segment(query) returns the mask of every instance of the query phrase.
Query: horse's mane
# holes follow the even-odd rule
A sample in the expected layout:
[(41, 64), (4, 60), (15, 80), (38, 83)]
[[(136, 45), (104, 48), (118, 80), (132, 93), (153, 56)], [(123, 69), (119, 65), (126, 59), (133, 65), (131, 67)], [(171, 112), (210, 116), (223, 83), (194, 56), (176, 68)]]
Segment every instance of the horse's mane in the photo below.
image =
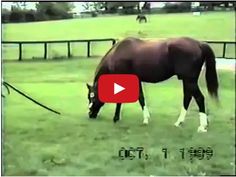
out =
[(120, 42), (118, 42), (114, 45), (113, 45), (103, 57), (97, 67), (95, 73), (95, 78), (98, 73), (100, 69), (105, 61), (107, 56)]
[(106, 61), (108, 54), (110, 54), (113, 49), (116, 49), (114, 48), (121, 46), (118, 44), (124, 44), (124, 42), (136, 40), (139, 41), (143, 41), (137, 38), (132, 37), (128, 37), (118, 42), (109, 49), (108, 51), (103, 57), (97, 67), (95, 73), (94, 79), (94, 83), (96, 82), (98, 78), (100, 73), (99, 73), (104, 65), (105, 60)]

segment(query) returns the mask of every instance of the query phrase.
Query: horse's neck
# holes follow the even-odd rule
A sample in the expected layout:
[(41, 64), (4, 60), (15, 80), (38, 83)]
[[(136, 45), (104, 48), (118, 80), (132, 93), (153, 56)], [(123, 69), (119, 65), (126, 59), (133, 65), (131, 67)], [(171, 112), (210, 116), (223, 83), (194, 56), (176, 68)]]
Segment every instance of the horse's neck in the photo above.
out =
[(108, 67), (106, 63), (103, 63), (98, 69), (95, 75), (94, 81), (94, 85), (97, 85), (98, 80), (100, 76), (104, 74), (108, 74), (109, 72), (109, 71)]

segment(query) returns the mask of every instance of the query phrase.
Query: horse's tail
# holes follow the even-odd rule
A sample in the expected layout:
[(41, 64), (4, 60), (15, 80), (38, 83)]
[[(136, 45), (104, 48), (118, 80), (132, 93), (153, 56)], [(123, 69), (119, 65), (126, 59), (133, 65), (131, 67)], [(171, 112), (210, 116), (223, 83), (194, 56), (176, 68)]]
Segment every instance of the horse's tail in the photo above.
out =
[(207, 86), (208, 91), (210, 95), (211, 96), (217, 100), (218, 100), (218, 86), (219, 88), (218, 80), (217, 76), (216, 67), (215, 55), (211, 47), (206, 43), (201, 43), (202, 55), (206, 63), (206, 74), (205, 74)]

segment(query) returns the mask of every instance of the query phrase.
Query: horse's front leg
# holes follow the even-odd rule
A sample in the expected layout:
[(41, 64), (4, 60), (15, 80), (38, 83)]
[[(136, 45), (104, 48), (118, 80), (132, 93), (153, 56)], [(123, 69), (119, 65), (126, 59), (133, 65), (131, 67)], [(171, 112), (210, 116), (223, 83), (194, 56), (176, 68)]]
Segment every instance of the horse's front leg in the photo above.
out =
[(143, 124), (148, 124), (149, 122), (150, 115), (147, 107), (145, 104), (145, 101), (143, 92), (141, 82), (139, 86), (140, 86), (140, 87), (139, 103), (140, 103), (143, 113)]
[(117, 103), (116, 106), (115, 114), (113, 119), (114, 123), (115, 123), (120, 120), (120, 113), (121, 107), (121, 103)]

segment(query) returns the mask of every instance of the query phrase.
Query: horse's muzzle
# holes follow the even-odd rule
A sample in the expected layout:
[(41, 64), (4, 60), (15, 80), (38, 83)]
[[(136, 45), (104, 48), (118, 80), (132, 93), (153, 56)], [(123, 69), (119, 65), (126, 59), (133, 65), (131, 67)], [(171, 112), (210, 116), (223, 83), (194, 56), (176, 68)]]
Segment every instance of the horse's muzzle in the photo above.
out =
[(97, 113), (95, 113), (89, 112), (89, 118), (95, 119), (96, 117), (97, 119)]

